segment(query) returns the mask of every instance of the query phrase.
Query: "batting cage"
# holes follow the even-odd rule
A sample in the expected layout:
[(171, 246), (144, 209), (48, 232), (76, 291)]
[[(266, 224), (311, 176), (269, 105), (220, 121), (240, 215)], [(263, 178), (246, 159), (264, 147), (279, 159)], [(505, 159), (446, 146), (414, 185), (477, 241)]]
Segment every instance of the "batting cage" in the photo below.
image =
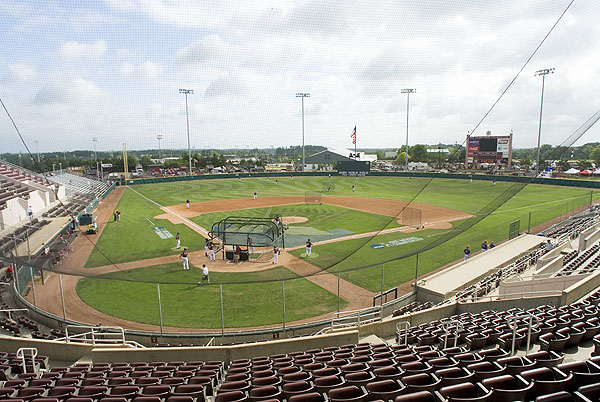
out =
[(422, 211), (417, 208), (406, 207), (402, 212), (401, 217), (401, 224), (403, 225), (410, 226), (421, 227), (422, 223)]
[(305, 203), (308, 204), (318, 204), (318, 205), (322, 204), (322, 194), (321, 192), (307, 191), (305, 193)]
[(224, 259), (233, 259), (233, 252), (237, 246), (241, 246), (243, 255), (241, 260), (249, 259), (251, 254), (255, 252), (260, 255), (264, 252), (272, 251), (273, 245), (281, 248), (285, 248), (285, 243), (284, 234), (285, 228), (279, 217), (268, 218), (250, 217), (230, 216), (219, 221), (213, 224), (209, 233), (211, 241), (220, 243)]

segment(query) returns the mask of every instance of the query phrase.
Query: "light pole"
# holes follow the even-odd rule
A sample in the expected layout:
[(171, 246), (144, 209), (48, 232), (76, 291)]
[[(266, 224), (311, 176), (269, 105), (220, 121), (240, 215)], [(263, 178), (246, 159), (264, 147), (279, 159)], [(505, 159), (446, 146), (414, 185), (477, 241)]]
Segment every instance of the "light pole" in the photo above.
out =
[(540, 110), (539, 121), (538, 138), (537, 151), (536, 164), (535, 177), (537, 177), (539, 172), (540, 156), (541, 133), (542, 129), (542, 121), (543, 103), (545, 80), (545, 76), (551, 73), (554, 73), (555, 68), (548, 68), (546, 69), (539, 70), (535, 72), (534, 76), (542, 76), (542, 84), (541, 95)]
[(40, 159), (39, 146), (39, 140), (37, 139), (35, 139), (36, 148), (37, 152), (37, 157), (38, 163), (40, 163)]
[(96, 164), (96, 170), (97, 180), (99, 177), (98, 162), (97, 157), (96, 146), (98, 139), (97, 137), (93, 137), (94, 149), (94, 157)]
[(188, 147), (189, 169), (189, 174), (192, 175), (191, 153), (190, 139), (189, 128), (189, 124), (188, 103), (188, 94), (194, 94), (194, 91), (191, 89), (179, 89), (179, 93), (183, 93), (185, 95), (186, 111), (186, 121), (187, 133)]
[(304, 114), (304, 98), (310, 97), (310, 93), (296, 93), (296, 97), (300, 97), (302, 102), (302, 171), (304, 171), (305, 167), (305, 147), (304, 149), (305, 143), (305, 135)]
[(158, 142), (159, 154), (159, 159), (162, 159), (161, 152), (161, 147), (160, 142), (163, 137), (163, 135), (162, 134), (158, 134), (156, 138), (157, 138)]
[(409, 157), (408, 148), (409, 150), (408, 145), (409, 123), (409, 104), (410, 94), (412, 93), (416, 93), (416, 89), (401, 89), (401, 93), (406, 93), (407, 95), (406, 119), (406, 146), (405, 153), (406, 151), (405, 164), (405, 170), (408, 171), (408, 155)]

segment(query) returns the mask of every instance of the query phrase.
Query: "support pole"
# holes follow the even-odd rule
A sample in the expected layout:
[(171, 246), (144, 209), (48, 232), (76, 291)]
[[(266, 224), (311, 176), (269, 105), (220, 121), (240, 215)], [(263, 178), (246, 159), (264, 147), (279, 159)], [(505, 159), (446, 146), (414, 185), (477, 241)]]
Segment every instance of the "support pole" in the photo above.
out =
[(34, 279), (33, 269), (31, 266), (29, 267), (30, 271), (31, 280), (33, 296), (34, 306), (37, 307), (37, 304), (36, 291)]
[(380, 298), (380, 305), (383, 305), (383, 301), (384, 283), (384, 264), (382, 264), (381, 275), (381, 281)]
[(162, 311), (161, 298), (160, 285), (157, 281), (157, 297), (159, 313), (160, 333), (161, 341), (163, 341), (163, 318)]
[(286, 337), (286, 325), (285, 306), (285, 282), (286, 281), (282, 280), (282, 304), (283, 324), (283, 329), (284, 337)]
[(419, 254), (416, 254), (416, 258), (415, 273), (414, 291), (415, 295), (415, 300), (417, 300), (417, 295), (418, 287), (417, 283), (418, 277), (418, 266)]
[(339, 272), (338, 271), (337, 286), (337, 302), (338, 300), (337, 307), (338, 316), (339, 318), (340, 308), (340, 277), (341, 273)]
[(532, 213), (533, 212), (529, 211), (528, 224), (528, 228), (527, 233), (530, 233), (531, 229), (531, 221)]
[(63, 319), (66, 320), (66, 311), (64, 297), (63, 289), (62, 276), (63, 275), (59, 274), (59, 286), (61, 299), (62, 305)]
[(220, 285), (220, 301), (221, 321), (221, 334), (223, 340), (224, 338), (224, 317), (223, 298), (223, 288), (221, 283)]

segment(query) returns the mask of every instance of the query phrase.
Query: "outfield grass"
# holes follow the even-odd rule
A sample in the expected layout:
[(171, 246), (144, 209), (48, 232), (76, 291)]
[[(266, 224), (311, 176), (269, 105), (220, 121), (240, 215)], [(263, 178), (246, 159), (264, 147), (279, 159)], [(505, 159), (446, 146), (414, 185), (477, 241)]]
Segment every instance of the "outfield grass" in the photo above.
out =
[[(311, 263), (331, 272), (342, 272), (341, 276), (349, 281), (374, 292), (381, 291), (381, 264), (385, 263), (384, 274), (384, 290), (414, 279), (416, 261), (414, 256), (403, 258), (401, 257), (422, 248), (444, 231), (426, 229), (410, 234), (396, 233), (315, 246), (313, 249), (319, 257), (309, 259)], [(511, 221), (520, 220), (521, 233), (527, 230), (531, 213), (531, 226), (533, 227), (563, 214), (589, 202), (590, 190), (536, 186), (528, 186), (506, 203), (493, 214), (484, 219), (466, 232), (458, 235), (445, 243), (431, 250), (419, 254), (419, 275), (427, 273), (442, 266), (462, 258), (464, 248), (468, 243), (475, 252), (483, 240), (498, 242), (508, 239), (508, 228)], [(406, 245), (376, 249), (370, 247), (371, 244), (384, 243), (416, 235), (424, 240)], [(295, 250), (290, 252), (299, 258), (304, 250)], [(453, 226), (457, 226), (460, 222), (453, 222)], [(359, 267), (373, 266), (358, 270)], [(594, 194), (597, 199), (600, 194)]]
[[(173, 263), (121, 272), (107, 274), (105, 278), (82, 278), (77, 285), (77, 291), (82, 300), (93, 308), (112, 316), (147, 324), (160, 325), (159, 317), (156, 282), (160, 282), (163, 325), (173, 327), (198, 328), (221, 328), (220, 303), (220, 287), (216, 285), (196, 285), (201, 277), (201, 270), (194, 268), (185, 272), (181, 269), (181, 265)], [(223, 302), (225, 327), (232, 328), (282, 323), (283, 314), (282, 305), (282, 285), (280, 281), (261, 283), (251, 283), (255, 281), (290, 278), (285, 283), (285, 313), (287, 322), (304, 319), (336, 310), (338, 301), (337, 296), (282, 267), (277, 267), (269, 270), (252, 273), (210, 273), (211, 283), (223, 283)], [(342, 308), (348, 304), (344, 299), (340, 303)]]

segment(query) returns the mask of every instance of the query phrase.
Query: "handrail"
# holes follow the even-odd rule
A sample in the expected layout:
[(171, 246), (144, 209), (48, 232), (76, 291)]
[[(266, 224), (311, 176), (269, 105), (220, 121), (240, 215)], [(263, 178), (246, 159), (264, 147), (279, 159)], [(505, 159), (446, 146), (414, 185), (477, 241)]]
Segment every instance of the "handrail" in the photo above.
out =
[(35, 348), (19, 348), (16, 353), (16, 357), (21, 359), (22, 360), (23, 370), (23, 374), (27, 373), (26, 357), (25, 352), (29, 351), (31, 354), (33, 370), (34, 375), (36, 371), (35, 368), (35, 358), (36, 358), (38, 354), (38, 350)]
[(216, 337), (212, 337), (207, 343), (205, 346), (208, 347), (213, 345), (215, 338)]
[(396, 342), (401, 345), (400, 340), (401, 332), (404, 331), (404, 344), (407, 345), (408, 343), (408, 331), (410, 327), (410, 323), (407, 321), (401, 321), (396, 324)]
[[(382, 319), (382, 312), (383, 310), (381, 306), (371, 307), (363, 309), (341, 312), (336, 312), (334, 317), (331, 320), (331, 328), (333, 329), (342, 327), (359, 326), (362, 324), (373, 322)], [(348, 323), (343, 323), (343, 321), (347, 321), (352, 320)]]
[[(116, 343), (109, 340), (103, 340), (106, 342), (101, 342), (103, 339), (97, 339), (96, 335), (100, 334), (104, 336), (109, 335), (115, 335), (120, 336), (120, 339), (114, 339), (114, 341), (120, 341), (121, 344), (126, 344), (125, 333), (123, 328), (118, 326), (102, 326), (80, 325), (67, 325), (65, 328), (65, 337), (60, 340), (64, 339), (67, 344), (74, 340), (81, 339), (84, 343), (88, 342), (87, 336), (91, 334), (91, 342), (94, 346), (96, 343)], [(77, 328), (82, 329), (88, 329), (91, 331), (69, 335), (69, 328), (73, 329)]]
[(442, 326), (444, 330), (444, 340), (443, 349), (446, 349), (447, 345), (448, 335), (454, 327), (456, 330), (454, 341), (454, 348), (457, 345), (460, 332), (464, 331), (464, 325), (461, 321), (455, 320), (449, 320), (445, 321), (442, 321)]
[[(539, 318), (530, 313), (523, 314), (514, 316), (510, 316), (506, 318), (509, 328), (511, 328), (513, 332), (511, 352), (511, 356), (515, 354), (516, 334), (518, 327), (518, 322), (522, 320), (528, 319), (528, 329), (527, 342), (526, 353), (528, 353), (530, 347), (531, 331), (534, 328), (538, 328), (540, 325)], [(536, 322), (534, 327), (533, 323), (533, 318)]]
[(16, 308), (11, 308), (7, 309), (0, 309), (0, 312), (3, 312), (8, 313), (8, 318), (12, 320), (11, 312), (12, 313), (17, 312), (21, 312), (25, 311), (26, 312), (28, 317), (29, 317), (29, 311), (28, 309)]

